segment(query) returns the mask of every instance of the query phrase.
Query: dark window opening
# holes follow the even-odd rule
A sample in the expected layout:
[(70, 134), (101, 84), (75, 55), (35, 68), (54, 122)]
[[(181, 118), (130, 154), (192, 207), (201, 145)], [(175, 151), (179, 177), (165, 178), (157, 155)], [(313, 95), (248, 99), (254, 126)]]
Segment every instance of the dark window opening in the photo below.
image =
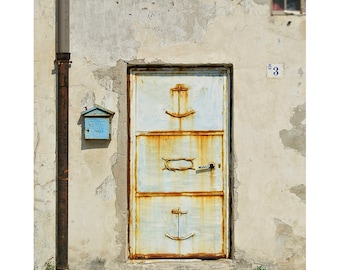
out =
[(272, 15), (296, 15), (305, 14), (305, 6), (306, 0), (273, 0), (272, 3)]

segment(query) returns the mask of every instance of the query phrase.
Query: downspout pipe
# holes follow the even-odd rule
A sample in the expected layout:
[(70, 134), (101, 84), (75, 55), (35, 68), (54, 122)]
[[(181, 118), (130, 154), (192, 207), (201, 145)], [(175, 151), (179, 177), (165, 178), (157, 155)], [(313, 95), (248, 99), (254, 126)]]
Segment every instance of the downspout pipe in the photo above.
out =
[(69, 105), (69, 69), (71, 61), (70, 62), (69, 41), (69, 0), (56, 0), (56, 60), (55, 62), (57, 70), (57, 147), (56, 151), (57, 171), (57, 191), (56, 206), (57, 210), (56, 217), (56, 270), (69, 270), (68, 261), (68, 143), (68, 117), (69, 113), (68, 109)]

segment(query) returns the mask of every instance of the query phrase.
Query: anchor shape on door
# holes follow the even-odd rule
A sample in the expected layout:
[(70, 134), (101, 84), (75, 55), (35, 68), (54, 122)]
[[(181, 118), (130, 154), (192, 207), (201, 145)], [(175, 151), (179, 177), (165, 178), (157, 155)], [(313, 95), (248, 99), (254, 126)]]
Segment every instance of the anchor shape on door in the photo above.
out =
[[(188, 90), (190, 89), (183, 84), (175, 84), (177, 85), (173, 88), (170, 88), (170, 89), (173, 93), (173, 94), (177, 93), (177, 112), (171, 112), (167, 110), (164, 112), (171, 116), (177, 118), (182, 118), (190, 115), (195, 113), (195, 111), (193, 110), (187, 110), (187, 108), (181, 108), (181, 104), (185, 106), (186, 106), (186, 102), (188, 95)], [(181, 99), (184, 99), (184, 101), (181, 101)], [(182, 112), (182, 109), (184, 109), (184, 112)]]
[(173, 209), (172, 208), (171, 213), (177, 215), (177, 236), (173, 236), (168, 233), (165, 234), (165, 236), (173, 240), (184, 240), (189, 238), (195, 235), (193, 234), (195, 233), (191, 233), (185, 236), (180, 237), (180, 224), (179, 219), (180, 221), (180, 216), (184, 214), (187, 214), (187, 211), (181, 211), (180, 208), (176, 208), (178, 209)]

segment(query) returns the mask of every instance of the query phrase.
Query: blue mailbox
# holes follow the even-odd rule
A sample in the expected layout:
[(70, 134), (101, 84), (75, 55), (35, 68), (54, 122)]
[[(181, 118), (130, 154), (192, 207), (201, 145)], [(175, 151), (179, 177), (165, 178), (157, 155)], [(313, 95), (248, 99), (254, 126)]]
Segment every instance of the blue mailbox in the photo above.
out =
[(100, 139), (107, 140), (111, 139), (111, 120), (115, 112), (113, 112), (95, 104), (93, 107), (82, 112), (82, 114), (84, 117), (84, 126), (83, 124), (84, 132), (84, 139)]

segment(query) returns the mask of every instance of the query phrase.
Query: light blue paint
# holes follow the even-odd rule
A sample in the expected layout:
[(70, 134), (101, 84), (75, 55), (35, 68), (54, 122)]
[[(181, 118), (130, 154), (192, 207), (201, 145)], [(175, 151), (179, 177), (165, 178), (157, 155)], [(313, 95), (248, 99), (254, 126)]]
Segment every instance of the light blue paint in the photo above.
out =
[(109, 118), (96, 118), (92, 117), (94, 118), (85, 118), (85, 130), (84, 135), (85, 133), (85, 139), (110, 139), (110, 123)]
[(105, 109), (98, 105), (95, 105), (94, 107), (87, 110), (82, 113), (84, 117), (84, 135), (85, 139), (111, 139), (111, 119), (114, 114), (115, 113), (110, 111), (106, 109)]

